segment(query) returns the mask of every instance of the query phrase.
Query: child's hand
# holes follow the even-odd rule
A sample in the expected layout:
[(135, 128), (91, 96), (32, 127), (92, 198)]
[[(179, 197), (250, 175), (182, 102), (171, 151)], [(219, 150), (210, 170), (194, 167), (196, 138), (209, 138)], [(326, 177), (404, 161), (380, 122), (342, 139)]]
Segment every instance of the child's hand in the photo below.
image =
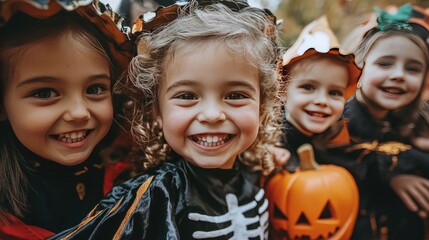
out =
[(417, 137), (412, 140), (413, 145), (420, 149), (421, 150), (428, 152), (429, 152), (429, 138), (427, 137)]
[(273, 156), (274, 161), (277, 167), (278, 166), (283, 167), (287, 162), (289, 159), (291, 155), (289, 151), (286, 149), (278, 147), (273, 146), (269, 146), (268, 149), (271, 153)]
[(422, 218), (426, 218), (429, 213), (429, 180), (419, 176), (406, 174), (403, 174), (392, 177), (390, 183), (391, 187), (402, 200), (409, 210), (415, 212)]

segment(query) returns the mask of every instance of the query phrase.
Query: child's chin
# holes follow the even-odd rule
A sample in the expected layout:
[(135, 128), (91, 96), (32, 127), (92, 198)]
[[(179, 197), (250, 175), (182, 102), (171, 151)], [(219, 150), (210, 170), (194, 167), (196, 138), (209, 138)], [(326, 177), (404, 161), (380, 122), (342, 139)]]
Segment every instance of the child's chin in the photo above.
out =
[(215, 161), (207, 159), (205, 162), (202, 158), (203, 161), (200, 161), (193, 164), (195, 164), (200, 167), (202, 168), (211, 169), (219, 168), (226, 169), (231, 167), (228, 167), (226, 166), (233, 165), (233, 163), (231, 164), (228, 163), (228, 161)]
[(54, 160), (50, 160), (65, 166), (74, 166), (82, 163), (86, 161), (90, 156), (90, 153), (92, 152), (82, 151), (84, 152), (67, 153), (69, 154), (64, 153), (64, 154), (60, 156), (56, 155), (49, 159), (56, 159)]
[(307, 128), (310, 133), (313, 134), (320, 134), (326, 131), (328, 129), (325, 127), (315, 127), (311, 128)]

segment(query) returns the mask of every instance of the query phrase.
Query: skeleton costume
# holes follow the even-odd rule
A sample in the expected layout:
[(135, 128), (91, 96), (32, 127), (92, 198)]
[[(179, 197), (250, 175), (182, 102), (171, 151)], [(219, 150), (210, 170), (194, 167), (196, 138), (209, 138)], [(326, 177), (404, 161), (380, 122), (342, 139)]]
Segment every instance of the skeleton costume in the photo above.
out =
[(181, 156), (173, 155), (170, 160), (119, 186), (113, 188), (112, 192), (94, 209), (80, 225), (65, 231), (51, 239), (183, 239), (267, 239), (268, 229), (268, 214), (267, 209), (268, 203), (264, 196), (264, 190), (256, 186), (258, 179), (257, 173), (251, 173), (248, 168), (239, 161), (236, 161), (232, 169), (206, 169), (195, 166), (187, 162)]
[[(254, 172), (237, 158), (231, 169), (207, 169), (196, 166), (186, 161), (182, 156), (170, 151), (166, 160), (147, 170), (143, 173), (124, 183), (115, 187), (87, 216), (79, 225), (58, 234), (50, 239), (182, 239), (268, 239), (268, 203), (263, 190), (259, 185), (261, 172)], [(143, 31), (151, 32), (177, 17), (180, 6), (178, 4), (158, 9), (153, 19), (143, 25)], [(220, 1), (233, 9), (249, 6), (243, 1)], [(199, 6), (217, 1), (198, 1)]]

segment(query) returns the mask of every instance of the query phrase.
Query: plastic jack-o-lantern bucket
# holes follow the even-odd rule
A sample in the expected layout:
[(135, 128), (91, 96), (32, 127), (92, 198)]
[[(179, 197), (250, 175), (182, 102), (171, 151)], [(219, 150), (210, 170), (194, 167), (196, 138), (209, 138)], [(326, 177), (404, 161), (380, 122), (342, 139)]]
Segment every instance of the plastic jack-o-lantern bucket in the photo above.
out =
[(310, 144), (305, 144), (298, 149), (298, 154), (300, 158), (300, 166), (295, 173), (291, 173), (284, 171), (275, 174), (269, 181), (266, 186), (266, 195), (269, 201), (269, 208), (271, 231), (272, 239), (293, 239), (318, 240), (323, 239), (346, 240), (350, 238), (354, 227), (358, 210), (359, 198), (357, 186), (353, 178), (349, 172), (341, 167), (333, 165), (319, 165), (315, 162), (313, 149)]

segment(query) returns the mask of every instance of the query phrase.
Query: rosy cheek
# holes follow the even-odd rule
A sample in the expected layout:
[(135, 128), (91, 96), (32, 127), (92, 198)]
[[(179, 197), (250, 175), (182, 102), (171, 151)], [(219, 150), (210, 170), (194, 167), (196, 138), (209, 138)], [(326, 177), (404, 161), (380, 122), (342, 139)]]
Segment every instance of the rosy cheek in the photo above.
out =
[(236, 116), (239, 120), (240, 119), (237, 124), (239, 128), (251, 130), (256, 129), (256, 132), (259, 128), (259, 122), (260, 120), (259, 113), (256, 109), (256, 111), (251, 111), (245, 112), (241, 114)]

